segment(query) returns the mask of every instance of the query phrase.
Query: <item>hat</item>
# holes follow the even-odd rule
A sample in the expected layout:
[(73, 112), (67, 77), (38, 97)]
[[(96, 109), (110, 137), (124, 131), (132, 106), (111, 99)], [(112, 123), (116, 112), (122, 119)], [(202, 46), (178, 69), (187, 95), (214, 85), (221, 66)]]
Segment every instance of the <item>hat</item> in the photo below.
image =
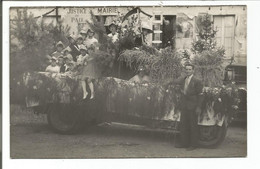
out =
[(71, 38), (75, 40), (78, 38), (74, 35), (72, 34), (71, 33), (68, 37), (68, 39)]
[(83, 45), (82, 44), (79, 48), (80, 50), (84, 50), (87, 51), (87, 48)]
[(105, 24), (104, 25), (109, 27), (113, 25), (117, 26), (116, 19), (118, 19), (114, 16), (107, 16), (106, 21), (105, 19)]
[(82, 39), (84, 38), (80, 35), (78, 35), (77, 40), (80, 39), (84, 40)]
[(71, 49), (68, 45), (65, 49), (64, 48), (62, 52), (65, 53), (63, 52), (67, 51), (71, 52)]
[(64, 59), (64, 57), (65, 56), (61, 55), (57, 57), (60, 58)]
[(111, 26), (113, 26), (117, 27), (118, 26), (114, 21), (108, 25), (108, 26), (110, 30)]
[(63, 49), (64, 45), (60, 40), (56, 45), (56, 47), (61, 46), (62, 46)]
[(87, 34), (86, 30), (82, 30), (81, 29), (80, 34)]
[(92, 29), (88, 29), (87, 33), (90, 32), (94, 33), (95, 35), (95, 33)]
[(51, 60), (57, 61), (57, 58), (55, 57), (51, 57), (50, 61)]
[(142, 29), (146, 29), (148, 32), (149, 33), (153, 33), (153, 31), (148, 24), (149, 23), (143, 22), (142, 23)]

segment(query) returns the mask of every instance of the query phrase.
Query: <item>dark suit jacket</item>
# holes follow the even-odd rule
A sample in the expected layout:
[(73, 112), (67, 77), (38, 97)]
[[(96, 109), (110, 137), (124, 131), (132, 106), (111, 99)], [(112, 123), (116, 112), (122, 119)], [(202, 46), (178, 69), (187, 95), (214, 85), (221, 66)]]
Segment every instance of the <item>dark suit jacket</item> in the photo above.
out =
[[(183, 95), (183, 96), (180, 103), (181, 103), (181, 108), (185, 110), (195, 110), (196, 108), (201, 106), (202, 100), (204, 98), (200, 95), (202, 92), (202, 87), (203, 89), (202, 82), (200, 80), (193, 76), (191, 79), (189, 84), (188, 87), (186, 95)], [(185, 79), (185, 78), (183, 79), (179, 79), (177, 83), (181, 86), (181, 89), (184, 89)]]

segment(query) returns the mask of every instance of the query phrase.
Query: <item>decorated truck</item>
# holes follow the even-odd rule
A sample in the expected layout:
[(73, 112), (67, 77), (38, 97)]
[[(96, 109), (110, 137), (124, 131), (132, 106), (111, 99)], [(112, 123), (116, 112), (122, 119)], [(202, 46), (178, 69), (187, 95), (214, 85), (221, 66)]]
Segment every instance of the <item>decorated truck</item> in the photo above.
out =
[[(31, 108), (38, 113), (43, 113), (47, 114), (48, 123), (51, 128), (56, 132), (64, 134), (69, 134), (74, 133), (83, 127), (100, 124), (106, 122), (115, 122), (145, 126), (154, 129), (163, 129), (172, 131), (174, 134), (179, 133), (179, 123), (181, 116), (181, 111), (179, 107), (182, 94), (179, 86), (172, 86), (166, 87), (153, 83), (136, 83), (111, 77), (104, 77), (94, 80), (95, 98), (91, 99), (82, 100), (83, 95), (80, 77), (63, 74), (54, 74), (44, 72), (28, 73), (23, 75), (20, 80), (22, 81), (15, 90), (10, 91), (15, 92), (24, 91), (24, 93), (20, 92), (20, 96), (24, 98), (27, 108)], [(199, 116), (198, 122), (200, 135), (199, 144), (205, 147), (217, 146), (224, 140), (230, 120), (237, 108), (237, 91), (236, 86), (224, 86), (217, 88), (203, 88), (203, 96), (202, 112)]]

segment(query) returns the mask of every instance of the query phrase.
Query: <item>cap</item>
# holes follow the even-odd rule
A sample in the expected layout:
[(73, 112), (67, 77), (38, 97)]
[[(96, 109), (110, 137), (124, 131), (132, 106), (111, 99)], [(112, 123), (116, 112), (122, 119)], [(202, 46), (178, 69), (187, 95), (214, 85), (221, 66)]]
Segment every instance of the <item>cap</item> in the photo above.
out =
[(84, 50), (87, 51), (87, 48), (83, 45), (82, 44), (79, 48), (80, 50)]
[(57, 58), (55, 57), (51, 57), (51, 60), (57, 61)]
[(82, 39), (84, 38), (80, 35), (78, 35), (77, 40), (80, 39), (84, 40)]
[(60, 40), (56, 45), (56, 47), (60, 46), (64, 47), (64, 45)]
[(153, 31), (150, 27), (147, 22), (142, 22), (142, 29), (144, 29), (148, 30), (148, 33), (153, 33)]
[(65, 53), (63, 52), (67, 51), (71, 52), (71, 48), (68, 46), (61, 52)]
[(87, 33), (90, 32), (95, 33), (92, 29), (88, 29)]
[(82, 30), (81, 29), (80, 34), (87, 34), (87, 31), (86, 30)]
[(72, 39), (76, 40), (77, 38), (75, 35), (71, 34), (67, 37), (69, 38), (73, 38)]

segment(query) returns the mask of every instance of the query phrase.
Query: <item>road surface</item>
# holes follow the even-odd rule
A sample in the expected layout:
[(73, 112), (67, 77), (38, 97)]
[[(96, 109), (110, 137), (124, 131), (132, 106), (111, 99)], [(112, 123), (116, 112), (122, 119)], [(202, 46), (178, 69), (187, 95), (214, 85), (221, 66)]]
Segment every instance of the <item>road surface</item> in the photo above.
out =
[(245, 157), (247, 154), (247, 131), (245, 127), (230, 127), (225, 140), (218, 148), (212, 149), (201, 148), (191, 151), (186, 151), (186, 149), (176, 148), (174, 146), (174, 135), (168, 132), (161, 132), (149, 130), (141, 130), (137, 128), (131, 128), (116, 124), (112, 124), (111, 126), (97, 126), (86, 129), (80, 133), (75, 135), (65, 135), (57, 134), (50, 130), (47, 124), (47, 120), (46, 115), (36, 115), (31, 112), (26, 111), (17, 106), (11, 106), (11, 129), (10, 127), (11, 158), (25, 159), (60, 158), (112, 158), (151, 157)]

